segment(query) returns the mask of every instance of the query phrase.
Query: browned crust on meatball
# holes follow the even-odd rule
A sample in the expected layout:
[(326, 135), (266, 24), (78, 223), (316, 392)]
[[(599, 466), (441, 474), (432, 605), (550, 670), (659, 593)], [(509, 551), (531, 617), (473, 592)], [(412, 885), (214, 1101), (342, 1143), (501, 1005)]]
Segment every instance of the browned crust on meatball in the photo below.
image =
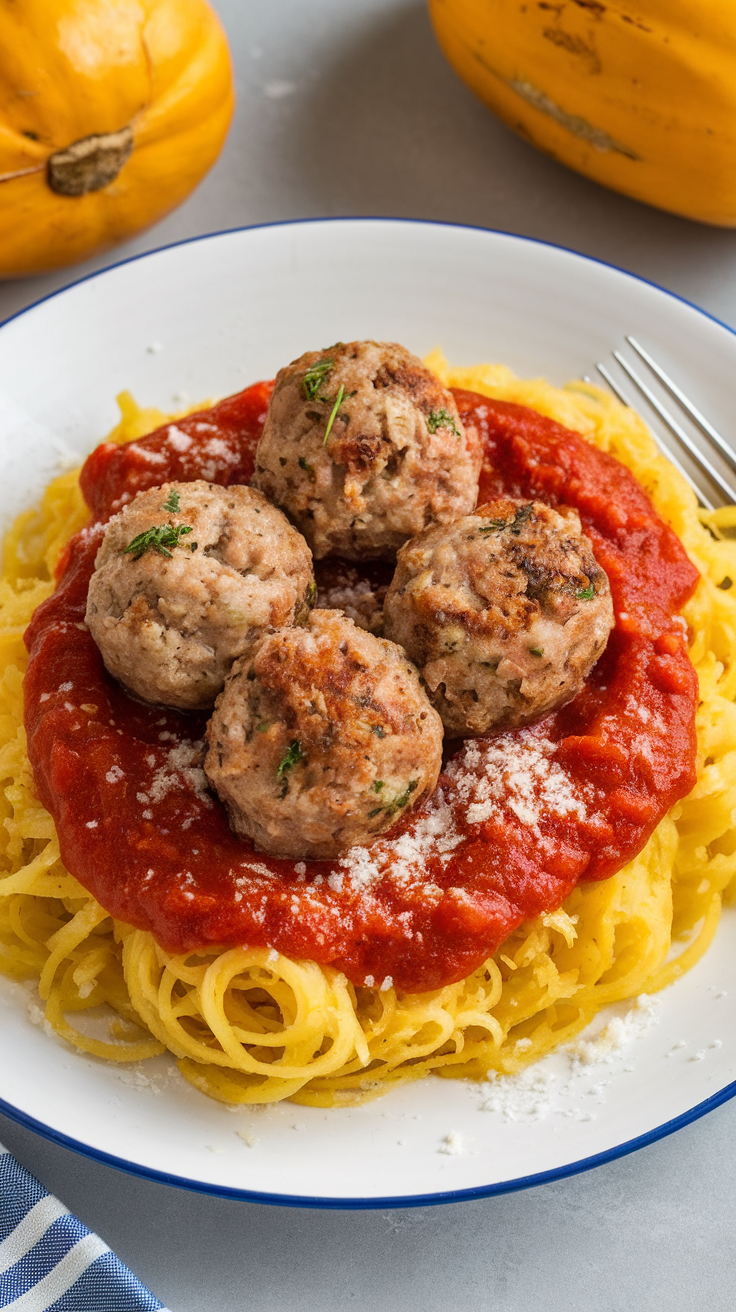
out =
[(317, 560), (332, 554), (349, 559), (392, 558), (402, 543), (431, 524), (446, 523), (474, 508), (481, 460), (479, 437), (475, 428), (464, 429), (453, 396), (417, 357), (398, 344), (365, 341), (336, 345), (321, 352), (308, 352), (279, 372), (258, 449), (253, 483), (285, 510), (307, 538)]
[[(267, 629), (304, 620), (314, 590), (311, 554), (304, 539), (260, 491), (239, 485), (226, 488), (200, 481), (165, 484), (140, 494), (108, 523), (88, 591), (86, 620), (110, 673), (144, 701), (186, 709), (199, 709), (212, 705), (234, 660), (251, 649)], [(138, 554), (129, 550), (132, 541), (152, 528), (166, 525), (185, 531), (165, 555), (151, 547)], [(164, 509), (172, 494), (180, 499), (177, 512)]]
[(532, 722), (574, 697), (606, 645), (614, 620), (608, 578), (597, 562), (574, 509), (553, 509), (541, 503), (500, 497), (447, 527), (430, 529), (400, 550), (396, 571), (384, 604), (385, 635), (402, 645), (420, 670), (449, 734), (471, 736)]
[(416, 670), (399, 647), (359, 629), (339, 611), (315, 610), (304, 629), (284, 629), (266, 636), (251, 656), (236, 663), (217, 704), (209, 726), (205, 772), (228, 810), (232, 828), (267, 853), (291, 857), (332, 858), (356, 845), (370, 843), (434, 790), (441, 766), (443, 725), (427, 699)]

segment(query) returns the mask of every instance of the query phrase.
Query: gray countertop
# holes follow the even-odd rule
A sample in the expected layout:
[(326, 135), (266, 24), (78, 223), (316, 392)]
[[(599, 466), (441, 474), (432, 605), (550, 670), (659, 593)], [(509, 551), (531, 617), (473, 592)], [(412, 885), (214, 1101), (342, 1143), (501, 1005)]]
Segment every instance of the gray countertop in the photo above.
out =
[[(601, 1312), (715, 1312), (735, 1307), (736, 1106), (733, 1102), (657, 1144), (579, 1177), (486, 1201), (404, 1211), (326, 1212), (261, 1206), (212, 1198), (132, 1178), (57, 1147), (0, 1116), (0, 1140), (135, 1270), (173, 1312), (275, 1312), (451, 1311), (469, 1304), (484, 1312), (585, 1312), (594, 1305)], [(218, 0), (236, 64), (240, 102), (223, 157), (192, 198), (166, 221), (108, 257), (70, 271), (0, 285), (0, 319), (109, 261), (204, 232), (273, 220), (332, 214), (412, 216), (498, 228), (561, 244), (626, 268), (691, 300), (736, 327), (736, 232), (707, 228), (652, 210), (610, 193), (539, 155), (487, 114), (447, 67), (434, 42), (424, 5), (416, 0)]]

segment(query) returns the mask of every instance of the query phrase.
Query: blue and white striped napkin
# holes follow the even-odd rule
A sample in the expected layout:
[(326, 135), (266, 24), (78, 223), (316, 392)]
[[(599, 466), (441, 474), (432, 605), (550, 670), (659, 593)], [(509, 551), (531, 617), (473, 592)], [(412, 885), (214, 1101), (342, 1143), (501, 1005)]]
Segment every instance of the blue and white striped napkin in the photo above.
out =
[(159, 1312), (164, 1307), (115, 1255), (104, 1242), (81, 1223), (0, 1145), (0, 1308), (21, 1312)]

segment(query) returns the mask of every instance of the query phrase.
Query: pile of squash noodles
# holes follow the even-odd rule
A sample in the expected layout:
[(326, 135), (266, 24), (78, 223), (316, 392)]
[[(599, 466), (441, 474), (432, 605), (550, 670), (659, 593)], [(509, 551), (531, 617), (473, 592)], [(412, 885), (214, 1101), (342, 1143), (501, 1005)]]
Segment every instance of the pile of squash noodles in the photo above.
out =
[[(736, 527), (736, 507), (702, 514), (689, 487), (658, 451), (639, 416), (591, 385), (575, 381), (562, 389), (516, 378), (504, 365), (452, 370), (438, 353), (428, 361), (445, 383), (532, 406), (616, 456), (635, 473), (703, 576), (685, 611), (700, 686), (698, 776), (694, 791), (665, 817), (640, 855), (607, 881), (580, 884), (557, 912), (522, 924), (486, 963), (462, 981), (430, 992), (411, 994), (353, 986), (340, 972), (267, 949), (243, 947), (175, 955), (162, 950), (151, 934), (113, 920), (62, 865), (53, 821), (35, 796), (22, 724), (23, 632), (34, 609), (53, 589), (53, 571), (63, 545), (88, 517), (74, 471), (52, 481), (39, 507), (21, 515), (7, 536), (0, 587), (0, 971), (14, 979), (36, 981), (49, 1027), (78, 1050), (118, 1062), (137, 1062), (169, 1050), (185, 1078), (204, 1092), (227, 1103), (265, 1103), (285, 1098), (322, 1107), (359, 1102), (426, 1074), (473, 1078), (515, 1072), (577, 1034), (604, 1006), (670, 985), (702, 956), (717, 928), (723, 899), (736, 889), (736, 546), (727, 531)], [(122, 418), (111, 440), (130, 441), (165, 421), (159, 412), (139, 409), (126, 393), (120, 399)]]

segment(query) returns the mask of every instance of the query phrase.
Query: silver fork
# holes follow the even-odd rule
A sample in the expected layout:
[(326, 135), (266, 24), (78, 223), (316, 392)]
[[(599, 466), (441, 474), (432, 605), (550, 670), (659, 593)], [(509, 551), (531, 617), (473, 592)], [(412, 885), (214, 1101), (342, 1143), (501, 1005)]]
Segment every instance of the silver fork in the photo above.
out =
[[(723, 476), (686, 430), (662, 403), (652, 390), (648, 383), (619, 351), (614, 350), (612, 354), (617, 363), (690, 457), (700, 472), (716, 487), (729, 504), (736, 504), (736, 485)], [(736, 452), (650, 354), (633, 336), (627, 336), (626, 340), (631, 348), (694, 423), (704, 436), (718, 452), (731, 471), (736, 472)], [(715, 509), (712, 500), (684, 466), (670, 447), (656, 432), (652, 430), (652, 436), (665, 457), (675, 466), (695, 492), (701, 505), (707, 510)], [(625, 405), (630, 406), (630, 402), (607, 367), (600, 362), (595, 366), (612, 391)]]

